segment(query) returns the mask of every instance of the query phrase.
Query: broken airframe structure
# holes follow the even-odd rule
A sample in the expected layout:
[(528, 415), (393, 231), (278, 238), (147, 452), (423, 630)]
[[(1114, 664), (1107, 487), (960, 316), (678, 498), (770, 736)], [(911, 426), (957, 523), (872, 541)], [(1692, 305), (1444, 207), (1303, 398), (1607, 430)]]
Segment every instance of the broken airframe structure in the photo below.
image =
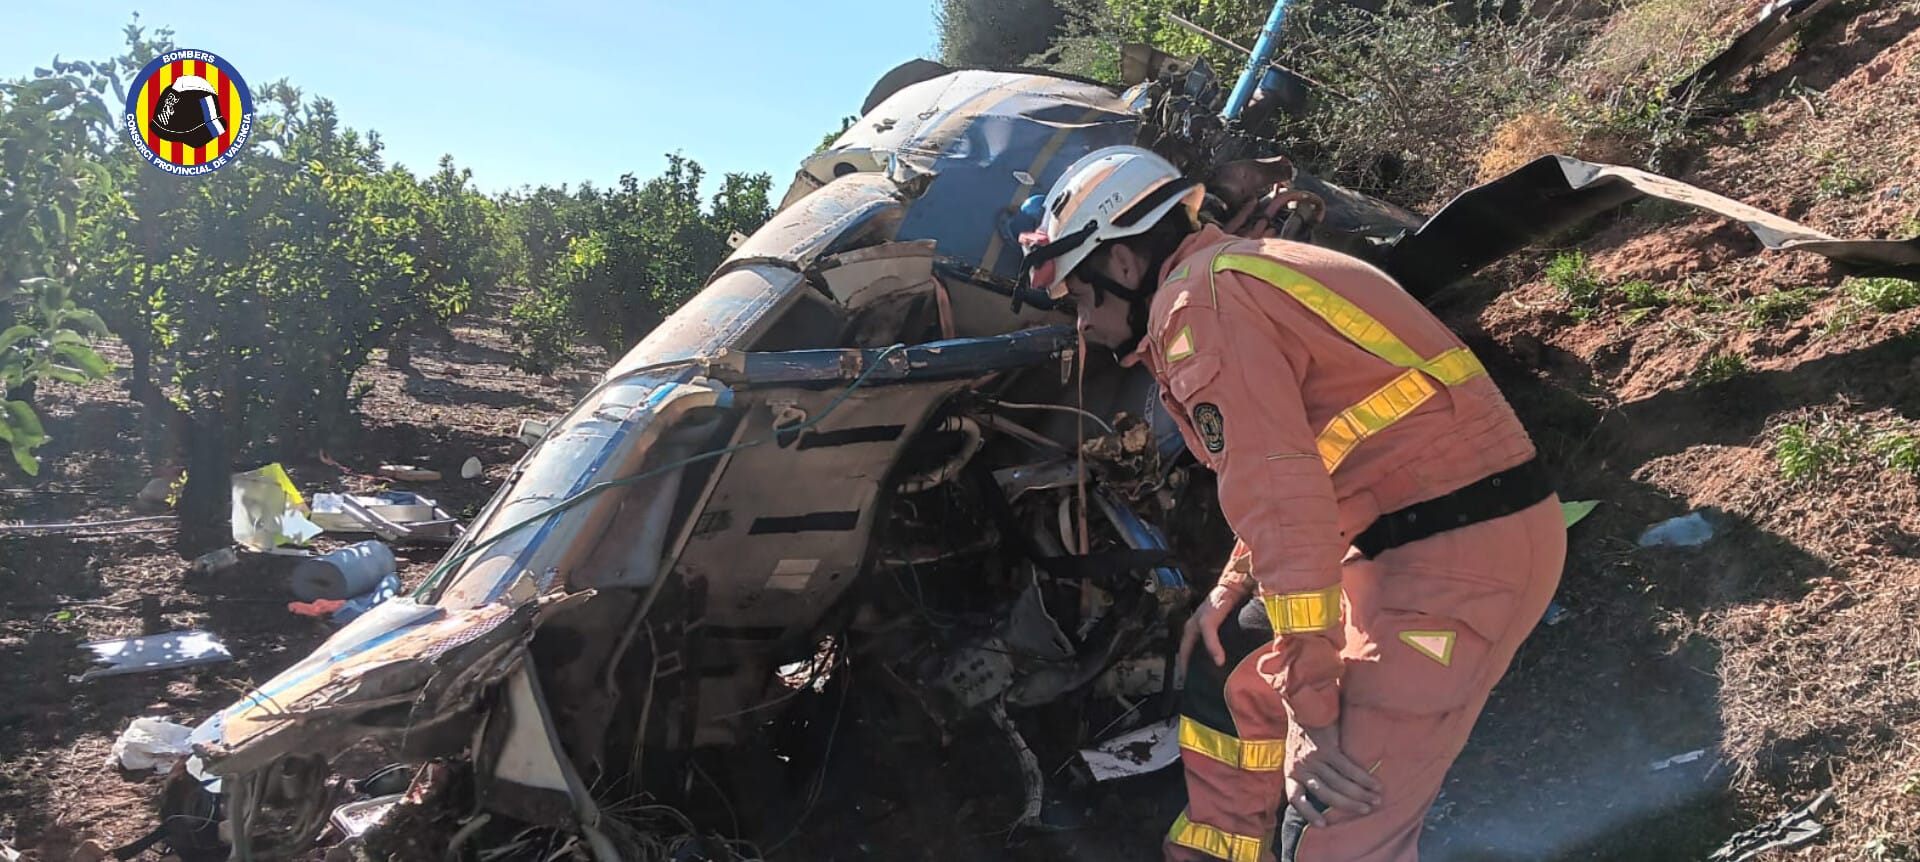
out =
[[(1291, 193), (1280, 233), (1366, 256), (1421, 297), (1533, 241), (1647, 194), (1743, 220), (1771, 248), (1815, 251), (1857, 271), (1920, 276), (1920, 243), (1838, 240), (1690, 186), (1639, 171), (1551, 155), (1465, 194), (1428, 219), (1307, 176), (1217, 112), (1222, 90), (1206, 66), (1131, 53), (1128, 90), (1048, 74), (904, 66), (880, 82), (862, 118), (826, 151), (805, 160), (773, 219), (738, 247), (694, 298), (630, 352), (536, 445), (419, 591), (376, 608), (200, 727), (185, 782), (218, 793), (222, 848), (233, 860), (282, 858), (310, 850), (339, 802), (332, 756), (374, 742), (394, 758), (459, 773), (449, 811), (475, 813), (450, 841), (513, 848), (529, 828), (567, 836), (600, 862), (650, 858), (638, 830), (606, 807), (609, 799), (683, 800), (708, 753), (752, 746), (789, 699), (846, 672), (854, 655), (943, 725), (1053, 702), (1081, 697), (1091, 724), (1173, 697), (1165, 674), (1137, 673), (1170, 650), (1193, 583), (1144, 511), (1164, 511), (1200, 484), (1146, 374), (1078, 353), (1070, 317), (1020, 285), (1016, 238), (1039, 195), (1078, 157), (1106, 145), (1146, 143), (1211, 185), (1215, 214), (1276, 193)], [(1077, 453), (1091, 431), (1111, 457), (1084, 471)], [(190, 805), (194, 795), (170, 792), (167, 805)]]

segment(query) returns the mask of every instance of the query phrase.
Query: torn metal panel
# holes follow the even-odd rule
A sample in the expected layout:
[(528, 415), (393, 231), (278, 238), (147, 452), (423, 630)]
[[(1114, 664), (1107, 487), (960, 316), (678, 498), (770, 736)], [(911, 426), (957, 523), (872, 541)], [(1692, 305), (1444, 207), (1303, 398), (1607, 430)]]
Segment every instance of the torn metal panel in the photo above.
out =
[(1843, 240), (1692, 185), (1633, 168), (1588, 162), (1562, 155), (1549, 154), (1502, 177), (1459, 194), (1411, 235), (1404, 237), (1386, 253), (1382, 267), (1416, 297), (1424, 297), (1521, 248), (1642, 197), (1659, 197), (1744, 223), (1767, 249), (1819, 253), (1856, 275), (1887, 275), (1920, 280), (1920, 240)]
[(1668, 102), (1679, 102), (1701, 88), (1724, 83), (1762, 58), (1801, 30), (1816, 16), (1834, 4), (1837, 0), (1768, 0), (1751, 24), (1737, 36), (1723, 50), (1686, 77), (1667, 89)]

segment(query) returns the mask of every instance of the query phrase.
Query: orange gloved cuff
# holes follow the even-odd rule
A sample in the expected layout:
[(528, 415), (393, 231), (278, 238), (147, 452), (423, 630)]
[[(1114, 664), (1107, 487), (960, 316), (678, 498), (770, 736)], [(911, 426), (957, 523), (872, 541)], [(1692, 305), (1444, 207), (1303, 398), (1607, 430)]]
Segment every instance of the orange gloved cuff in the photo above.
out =
[(1336, 723), (1340, 714), (1339, 683), (1344, 668), (1335, 636), (1331, 634), (1306, 634), (1281, 635), (1276, 640), (1280, 662), (1276, 684), (1293, 722), (1305, 728), (1320, 728)]

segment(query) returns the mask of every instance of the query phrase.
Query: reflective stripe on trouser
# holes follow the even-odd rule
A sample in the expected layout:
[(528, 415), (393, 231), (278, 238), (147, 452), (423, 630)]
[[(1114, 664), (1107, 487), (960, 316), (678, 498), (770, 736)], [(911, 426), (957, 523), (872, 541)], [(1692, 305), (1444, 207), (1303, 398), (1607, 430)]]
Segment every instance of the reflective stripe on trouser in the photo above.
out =
[(1438, 385), (1453, 386), (1487, 374), (1481, 363), (1464, 347), (1451, 348), (1432, 358), (1422, 356), (1361, 308), (1313, 278), (1269, 258), (1257, 255), (1217, 253), (1209, 272), (1236, 271), (1267, 283), (1289, 295), (1352, 343), (1379, 358), (1406, 370), (1371, 394), (1333, 417), (1317, 436), (1317, 450), (1329, 472), (1334, 471), (1357, 445), (1409, 414), (1438, 393)]
[(1183, 698), (1180, 731), (1181, 757), (1188, 790), (1188, 806), (1170, 827), (1164, 846), (1166, 858), (1178, 862), (1225, 860), (1229, 862), (1268, 862), (1273, 859), (1271, 844), (1278, 805), (1284, 794), (1286, 719), (1279, 693), (1257, 671), (1258, 662), (1272, 647), (1273, 638), (1262, 603), (1249, 601), (1221, 627), (1220, 638), (1229, 663), (1217, 667), (1203, 648), (1196, 651), (1190, 662)]
[(1329, 810), (1327, 827), (1310, 827), (1285, 807), (1273, 850), (1280, 862), (1415, 862), (1424, 818), (1494, 686), (1550, 601), (1565, 560), (1565, 531), (1557, 495), (1521, 512), (1392, 549), (1375, 559), (1347, 562), (1342, 575), (1350, 610), (1343, 653), (1348, 662), (1342, 680), (1341, 745), (1347, 755), (1364, 764), (1379, 764), (1374, 773), (1383, 786), (1383, 802), (1362, 818)]

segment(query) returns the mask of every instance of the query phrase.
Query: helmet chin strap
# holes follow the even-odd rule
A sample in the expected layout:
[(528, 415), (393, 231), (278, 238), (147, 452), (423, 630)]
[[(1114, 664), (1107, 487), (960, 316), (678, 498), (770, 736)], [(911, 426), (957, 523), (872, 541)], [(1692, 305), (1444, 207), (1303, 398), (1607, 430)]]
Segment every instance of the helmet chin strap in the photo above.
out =
[(1095, 307), (1103, 303), (1106, 294), (1110, 293), (1129, 304), (1127, 319), (1129, 335), (1125, 343), (1116, 347), (1117, 352), (1123, 356), (1132, 353), (1147, 333), (1148, 319), (1153, 291), (1149, 289), (1127, 287), (1104, 273), (1090, 269), (1086, 272), (1076, 274), (1093, 288)]

